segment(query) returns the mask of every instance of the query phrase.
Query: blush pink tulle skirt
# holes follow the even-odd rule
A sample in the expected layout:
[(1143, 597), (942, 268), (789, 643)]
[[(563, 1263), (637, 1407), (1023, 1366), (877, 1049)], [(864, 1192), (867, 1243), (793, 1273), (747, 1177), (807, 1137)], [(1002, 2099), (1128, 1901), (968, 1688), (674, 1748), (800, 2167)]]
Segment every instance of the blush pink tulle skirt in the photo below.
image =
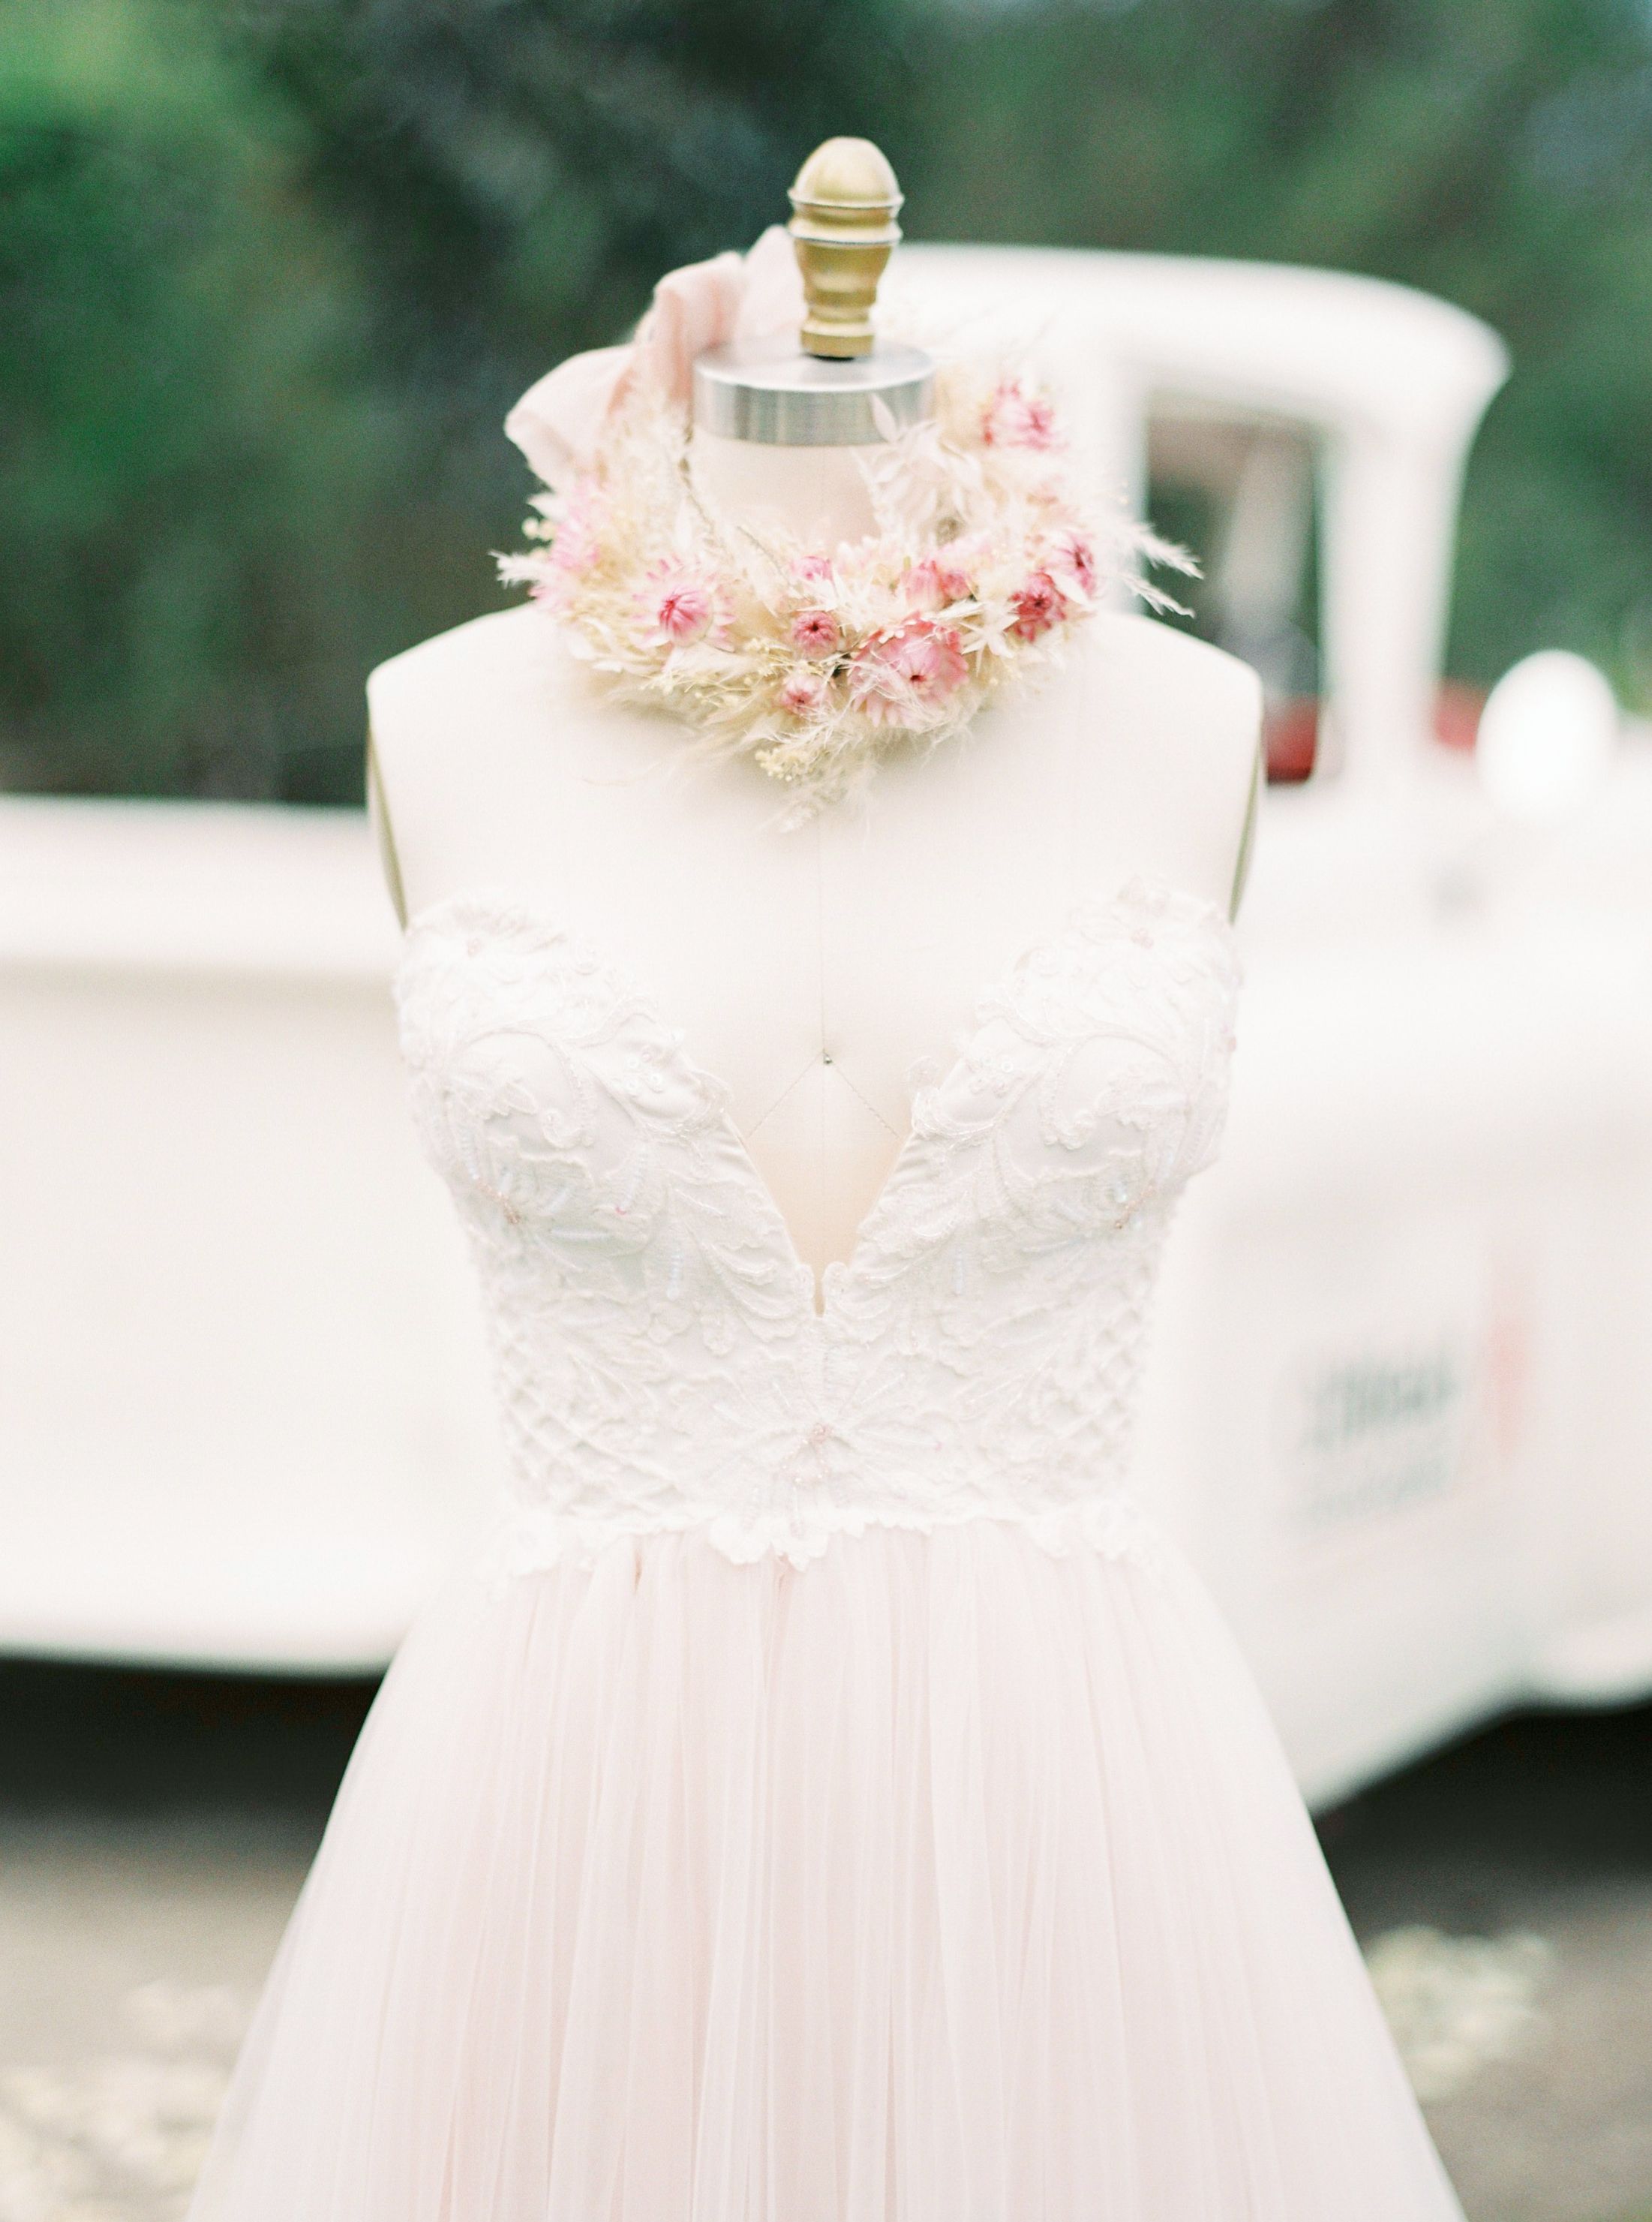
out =
[(1429, 2142), (1271, 1728), (1213, 1607), (1180, 1558), (1050, 1557), (1017, 1528), (986, 1520), (928, 1535), (882, 1530), (838, 1540), (815, 1566), (730, 1565), (698, 1537), (654, 1535), (494, 1586), (466, 1576), (424, 1610), (372, 1708), (239, 2065), (191, 2222), (1445, 2222), (1461, 2213)]

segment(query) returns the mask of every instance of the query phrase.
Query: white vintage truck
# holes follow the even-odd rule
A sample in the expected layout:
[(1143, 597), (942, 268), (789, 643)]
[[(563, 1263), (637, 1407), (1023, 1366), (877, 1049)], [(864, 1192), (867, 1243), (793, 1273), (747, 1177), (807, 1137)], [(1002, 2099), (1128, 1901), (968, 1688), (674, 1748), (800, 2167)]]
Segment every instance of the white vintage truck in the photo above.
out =
[[(1194, 1554), (1253, 1659), (1310, 1797), (1330, 1800), (1462, 1726), (1517, 1702), (1606, 1703), (1652, 1689), (1652, 746), (1600, 730), (1599, 684), (1556, 665), (1509, 682), (1474, 753), (1435, 738), (1439, 653), (1463, 457), (1506, 365), (1497, 338), (1465, 314), (1399, 288), (1326, 273), (1079, 253), (927, 247), (904, 257), (911, 295), (998, 299), (1034, 320), (1095, 464), (1149, 508), (1191, 517), (1206, 566), (1200, 624), (1263, 669), (1280, 781), (1267, 790), (1242, 927), (1248, 974), (1227, 1150), (1187, 1198), (1164, 1285), (1141, 1467), (1148, 1497)], [(445, 1196), (418, 1161), (405, 1114), (386, 988), (396, 937), (361, 821), (347, 813), (7, 798), (0, 817), (0, 1649), (311, 1673), (372, 1671), (477, 1523), (500, 1473), (466, 1271)]]

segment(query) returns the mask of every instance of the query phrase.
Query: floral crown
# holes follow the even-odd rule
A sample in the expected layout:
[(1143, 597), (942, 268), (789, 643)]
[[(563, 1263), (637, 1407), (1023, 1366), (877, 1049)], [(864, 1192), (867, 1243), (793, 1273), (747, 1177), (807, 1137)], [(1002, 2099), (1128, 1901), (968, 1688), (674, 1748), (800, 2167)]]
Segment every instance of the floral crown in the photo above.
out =
[[(527, 551), (500, 559), (502, 571), (566, 626), (572, 648), (628, 700), (666, 707), (698, 729), (704, 750), (745, 757), (792, 789), (798, 818), (842, 797), (898, 742), (936, 743), (960, 731), (1005, 682), (1046, 664), (1111, 587), (1122, 582), (1158, 606), (1168, 600), (1138, 574), (1143, 558), (1187, 567), (1185, 556), (1122, 520), (1105, 542), (1073, 503), (1062, 476), (1063, 443), (1049, 396), (1009, 367), (965, 361), (938, 365), (930, 418), (891, 436), (865, 469), (876, 529), (869, 537), (825, 549), (755, 534), (716, 513), (695, 483), (687, 393), (691, 353), (771, 316), (784, 328), (790, 245), (777, 229), (744, 260), (730, 255), (665, 280), (633, 348), (574, 359), (526, 396), (507, 426), (548, 486), (532, 505)], [(775, 298), (765, 310), (752, 308), (771, 276)]]

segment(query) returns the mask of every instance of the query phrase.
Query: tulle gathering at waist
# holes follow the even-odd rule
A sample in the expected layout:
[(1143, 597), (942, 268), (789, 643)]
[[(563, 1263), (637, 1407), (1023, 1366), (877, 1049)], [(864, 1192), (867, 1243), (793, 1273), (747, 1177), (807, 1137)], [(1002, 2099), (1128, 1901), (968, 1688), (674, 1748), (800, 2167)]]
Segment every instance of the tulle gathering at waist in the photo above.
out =
[(1167, 1547), (1163, 1532), (1128, 1491), (1113, 1487), (1073, 1500), (925, 1514), (870, 1499), (751, 1514), (685, 1506), (666, 1517), (620, 1507), (607, 1514), (573, 1513), (554, 1503), (509, 1499), (487, 1530), (475, 1566), (496, 1588), (520, 1577), (565, 1565), (590, 1568), (609, 1552), (640, 1552), (660, 1543), (694, 1541), (735, 1566), (777, 1562), (801, 1571), (813, 1566), (842, 1543), (879, 1532), (922, 1537), (966, 1530), (1007, 1529), (1054, 1559), (1089, 1553), (1151, 1567)]

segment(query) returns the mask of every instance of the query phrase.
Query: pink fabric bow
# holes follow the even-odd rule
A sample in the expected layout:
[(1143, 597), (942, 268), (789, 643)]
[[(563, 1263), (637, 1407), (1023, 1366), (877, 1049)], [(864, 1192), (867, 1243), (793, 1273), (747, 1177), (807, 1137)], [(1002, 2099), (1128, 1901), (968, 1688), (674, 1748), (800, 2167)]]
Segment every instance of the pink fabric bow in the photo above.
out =
[(540, 478), (554, 487), (590, 466), (605, 420), (641, 380), (649, 381), (666, 398), (685, 405), (691, 396), (691, 362), (703, 350), (731, 340), (765, 337), (797, 327), (805, 309), (801, 280), (789, 235), (778, 224), (766, 231), (744, 257), (731, 251), (662, 277), (631, 342), (574, 355), (538, 380), (512, 408), (504, 428)]

